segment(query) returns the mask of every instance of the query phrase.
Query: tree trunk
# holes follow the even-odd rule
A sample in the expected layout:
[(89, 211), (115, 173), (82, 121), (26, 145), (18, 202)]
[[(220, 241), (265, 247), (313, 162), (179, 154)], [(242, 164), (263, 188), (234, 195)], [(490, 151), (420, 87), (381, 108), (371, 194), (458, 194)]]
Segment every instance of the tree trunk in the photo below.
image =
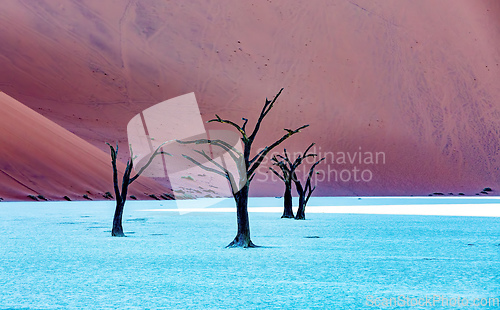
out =
[(247, 183), (241, 190), (234, 194), (234, 198), (236, 202), (237, 210), (237, 219), (238, 231), (236, 236), (234, 239), (227, 247), (244, 247), (242, 248), (256, 247), (252, 242), (250, 238), (250, 233), (248, 212), (247, 208), (248, 202), (248, 196), (249, 186)]
[(291, 187), (291, 183), (285, 183), (284, 203), (284, 210), (283, 214), (281, 218), (294, 218), (294, 216), (292, 206), (292, 198)]
[(299, 197), (299, 207), (297, 211), (297, 213), (295, 217), (296, 220), (305, 220), (305, 192), (302, 187), (301, 185), (296, 183), (296, 186)]
[(118, 200), (117, 202), (114, 215), (112, 231), (112, 236), (121, 237), (125, 237), (122, 226), (122, 216), (124, 208), (125, 203), (125, 199), (121, 199), (118, 203)]

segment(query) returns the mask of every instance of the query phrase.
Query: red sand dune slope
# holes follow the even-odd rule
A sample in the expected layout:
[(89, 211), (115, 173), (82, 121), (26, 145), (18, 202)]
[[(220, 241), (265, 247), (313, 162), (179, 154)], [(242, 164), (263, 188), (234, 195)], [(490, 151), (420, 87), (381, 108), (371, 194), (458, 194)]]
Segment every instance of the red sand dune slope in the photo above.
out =
[[(138, 112), (161, 101), (195, 91), (203, 118), (207, 121), (215, 113), (230, 119), (250, 118), (249, 127), (255, 122), (265, 97), (271, 97), (283, 86), (286, 90), (264, 125), (256, 146), (261, 148), (283, 133), (282, 129), (308, 123), (312, 126), (284, 144), (292, 152), (304, 150), (310, 142), (316, 142), (321, 152), (335, 155), (344, 154), (384, 152), (386, 162), (375, 164), (340, 162), (330, 158), (318, 167), (326, 178), (318, 181), (317, 195), (392, 195), (427, 194), (434, 191), (473, 194), (487, 186), (500, 190), (500, 85), (500, 2), (495, 0), (419, 1), (404, 0), (230, 1), (137, 1), (60, 0), (56, 1), (11, 1), (3, 3), (0, 17), (0, 87), (5, 92), (101, 149), (105, 148), (103, 141), (126, 140), (125, 125)], [(264, 168), (252, 185), (252, 195), (281, 195), (283, 184), (269, 180)], [(369, 170), (372, 176), (369, 182), (335, 178), (334, 172)], [(58, 176), (48, 171), (43, 177), (52, 180)]]
[[(26, 200), (28, 195), (41, 195), (48, 199), (59, 200), (66, 196), (73, 200), (83, 200), (83, 195), (87, 194), (91, 199), (103, 199), (102, 194), (107, 191), (113, 192), (112, 173), (110, 162), (110, 156), (102, 151), (10, 97), (0, 91), (0, 108), (2, 112), (0, 124), (0, 156), (2, 160), (0, 166), (0, 196), (6, 200)], [(166, 191), (154, 182), (147, 179), (138, 179), (131, 187), (131, 194), (143, 199), (147, 198), (146, 194), (160, 194)], [(120, 171), (124, 170), (121, 164)]]

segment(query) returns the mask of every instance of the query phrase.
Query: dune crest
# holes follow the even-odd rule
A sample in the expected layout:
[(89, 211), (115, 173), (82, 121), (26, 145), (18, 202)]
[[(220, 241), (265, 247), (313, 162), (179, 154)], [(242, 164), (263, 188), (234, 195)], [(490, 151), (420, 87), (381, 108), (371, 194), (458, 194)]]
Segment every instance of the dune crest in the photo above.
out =
[[(0, 91), (0, 108), (2, 112), (0, 124), (0, 157), (2, 161), (0, 167), (0, 197), (6, 200), (29, 200), (28, 195), (41, 196), (51, 200), (62, 200), (65, 195), (74, 200), (84, 200), (83, 194), (93, 199), (104, 199), (102, 195), (108, 191), (113, 194), (112, 173), (109, 155), (79, 137), (27, 107)], [(130, 187), (130, 194), (143, 199), (149, 198), (144, 193), (158, 195), (168, 191), (148, 178), (141, 178)], [(121, 163), (119, 168), (122, 173), (125, 167)]]

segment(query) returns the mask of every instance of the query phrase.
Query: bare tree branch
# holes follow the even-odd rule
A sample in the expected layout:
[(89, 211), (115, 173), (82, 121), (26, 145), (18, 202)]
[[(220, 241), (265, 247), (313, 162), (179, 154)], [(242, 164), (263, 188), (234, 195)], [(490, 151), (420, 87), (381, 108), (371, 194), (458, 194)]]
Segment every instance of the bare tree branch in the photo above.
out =
[(304, 204), (307, 205), (307, 203), (314, 190), (316, 189), (316, 186), (313, 187), (315, 188), (311, 188), (311, 179), (315, 168), (319, 163), (325, 159), (326, 158), (323, 158), (319, 160), (312, 166), (311, 166), (307, 179), (305, 187), (305, 191), (307, 194)]
[(286, 134), (281, 138), (272, 144), (271, 146), (265, 147), (263, 151), (258, 158), (252, 165), (249, 169), (247, 175), (249, 175), (253, 174), (267, 154), (268, 153), (277, 146), (294, 134), (295, 134), (301, 131), (300, 130), (305, 128), (309, 126), (310, 125), (304, 125), (293, 131), (287, 129), (288, 133)]
[(283, 181), (286, 182), (284, 176), (280, 175), (276, 170), (271, 167), (268, 168)]
[(249, 162), (249, 164), (251, 164), (256, 161), (258, 157), (259, 159), (259, 156), (266, 150), (265, 148), (263, 149), (256, 154)]
[(225, 123), (230, 125), (234, 127), (241, 133), (244, 140), (248, 140), (247, 134), (246, 133), (244, 129), (245, 126), (247, 121), (244, 122), (243, 128), (241, 127), (237, 124), (229, 120), (221, 119), (216, 113), (216, 119), (212, 119), (208, 121), (207, 122), (207, 123), (214, 122)]
[(260, 128), (262, 121), (272, 108), (274, 104), (282, 92), (284, 88), (281, 88), (277, 95), (276, 95), (272, 101), (269, 101), (266, 97), (266, 102), (261, 112), (258, 120), (250, 137), (249, 136), (250, 143), (252, 143), (257, 133)]
[(248, 183), (250, 183), (254, 177), (255, 175), (255, 173), (251, 175), (249, 179), (248, 177)]
[(227, 178), (227, 175), (224, 173), (216, 169), (208, 167), (200, 163), (194, 159), (189, 156), (185, 155), (182, 155), (182, 156), (190, 161), (201, 168), (209, 172), (212, 172), (220, 175), (226, 178)]
[(305, 151), (303, 155), (304, 159), (306, 156), (308, 155), (306, 155), (309, 150), (315, 145), (315, 143), (311, 143), (307, 149)]
[(246, 129), (245, 128), (247, 124), (248, 120), (249, 119), (243, 118), (241, 119), (245, 122), (244, 123), (242, 127), (242, 129), (245, 133), (246, 131)]
[[(273, 160), (273, 165), (278, 166), (282, 172), (283, 176), (282, 180), (286, 183), (290, 182), (290, 177), (292, 170), (287, 166), (287, 162), (285, 160), (279, 161), (276, 156), (273, 156), (271, 160), (272, 162)], [(283, 156), (277, 155), (281, 157)], [(271, 166), (270, 169), (272, 169)]]
[(195, 152), (201, 155), (214, 165), (221, 170), (222, 170), (223, 173), (228, 174), (228, 170), (221, 165), (215, 161), (203, 151), (201, 151), (195, 150)]
[[(162, 154), (166, 154), (171, 155), (165, 152), (159, 152), (159, 150), (168, 142), (164, 142), (157, 147), (153, 153), (149, 158), (148, 162), (142, 167), (141, 168), (134, 177), (129, 180), (129, 184), (130, 184), (138, 178), (149, 166), (153, 161), (153, 160), (157, 155)], [(133, 161), (133, 159), (130, 160)]]
[[(240, 180), (246, 179), (247, 175), (246, 174), (246, 168), (244, 159), (244, 155), (235, 148), (228, 143), (222, 140), (197, 139), (199, 140), (185, 141), (177, 140), (178, 143), (183, 144), (200, 144), (205, 143), (213, 145), (220, 147), (225, 150), (230, 155), (232, 159), (236, 164)], [(228, 173), (231, 178), (235, 183), (234, 177), (229, 171), (221, 166), (217, 163), (212, 160), (208, 155), (202, 154), (205, 158), (216, 165), (222, 170), (226, 173)], [(233, 188), (233, 184), (230, 179), (232, 190)], [(236, 155), (232, 153), (236, 153)], [(194, 151), (199, 152), (200, 151)]]
[(117, 160), (118, 142), (116, 145), (116, 149), (109, 143), (105, 143), (110, 147), (111, 153), (112, 162), (113, 176), (114, 189), (115, 195), (117, 198), (117, 202), (121, 202), (121, 197), (118, 182), (118, 176), (116, 160)]
[(286, 162), (291, 164), (288, 154), (285, 148), (284, 151), (285, 157), (284, 158)]
[[(307, 148), (303, 154), (298, 156), (295, 160), (293, 164), (288, 160), (289, 164), (294, 168), (291, 170), (294, 170), (302, 163), (305, 158), (310, 157), (314, 157), (318, 155), (314, 154), (307, 154), (307, 153), (314, 144), (315, 146), (315, 143), (311, 143), (311, 145)], [(285, 153), (286, 155), (286, 150)]]
[[(204, 144), (202, 143), (218, 146), (222, 148), (229, 153), (233, 160), (236, 162), (240, 159), (236, 157), (237, 154), (239, 158), (240, 157), (243, 157), (243, 154), (236, 149), (228, 143), (222, 140), (216, 139), (218, 140), (204, 139), (199, 139), (197, 140), (184, 141), (178, 140), (175, 141), (181, 144)], [(232, 152), (236, 153), (236, 155), (233, 154)]]

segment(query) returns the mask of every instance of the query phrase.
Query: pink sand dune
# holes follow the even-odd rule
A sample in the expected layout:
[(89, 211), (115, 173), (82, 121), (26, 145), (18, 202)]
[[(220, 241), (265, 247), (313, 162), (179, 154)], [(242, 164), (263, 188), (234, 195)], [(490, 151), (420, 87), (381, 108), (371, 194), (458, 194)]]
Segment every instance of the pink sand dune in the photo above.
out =
[[(311, 126), (282, 145), (292, 152), (302, 151), (312, 142), (316, 142), (318, 151), (327, 154), (363, 152), (385, 152), (385, 162), (376, 164), (340, 163), (330, 158), (317, 168), (331, 177), (318, 182), (316, 195), (420, 195), (434, 192), (474, 194), (487, 186), (500, 191), (500, 88), (498, 82), (500, 78), (500, 2), (495, 0), (395, 1), (380, 0), (336, 1), (173, 1), (80, 1), (62, 0), (58, 1), (3, 2), (0, 20), (0, 89), (97, 147), (106, 151), (105, 141), (119, 140), (123, 149), (126, 144), (126, 123), (137, 113), (161, 101), (195, 91), (204, 121), (216, 114), (236, 121), (244, 117), (250, 118), (248, 127), (252, 127), (266, 97), (271, 97), (283, 86), (285, 91), (263, 126), (255, 149), (266, 146), (283, 133), (283, 128), (293, 128), (308, 122)], [(38, 162), (30, 167), (36, 169), (43, 164), (49, 168), (35, 173), (54, 184), (72, 169), (70, 163), (58, 167), (46, 157), (32, 156)], [(283, 190), (282, 183), (269, 181), (270, 175), (264, 167), (252, 185), (252, 194), (278, 196)], [(371, 181), (335, 180), (332, 172), (355, 169), (371, 171)], [(0, 161), (3, 166), (15, 162), (22, 166), (27, 165), (13, 155), (26, 153), (16, 148), (24, 145), (14, 144), (3, 152)], [(68, 190), (86, 190), (82, 180), (73, 180), (71, 184), (63, 182), (54, 197)], [(103, 164), (79, 172), (100, 175), (103, 183), (108, 170)], [(37, 144), (50, 146), (58, 140), (48, 134)], [(10, 129), (4, 123), (2, 134), (3, 143), (14, 143), (3, 132)], [(12, 192), (25, 190), (11, 181)], [(209, 128), (222, 129), (223, 125), (211, 124)]]
[[(113, 193), (112, 172), (109, 155), (58, 125), (18, 102), (4, 93), (0, 92), (0, 106), (2, 113), (2, 118), (0, 122), (0, 158), (2, 159), (0, 167), (0, 196), (6, 200), (26, 200), (28, 195), (36, 196), (41, 195), (50, 200), (62, 200), (65, 195), (74, 200), (84, 200), (83, 194), (93, 199), (104, 199), (103, 194), (107, 191)], [(146, 178), (140, 178), (130, 186), (130, 193), (140, 199), (147, 199), (149, 194), (159, 195), (166, 192), (165, 188)], [(119, 169), (122, 174), (124, 169), (122, 163)]]

